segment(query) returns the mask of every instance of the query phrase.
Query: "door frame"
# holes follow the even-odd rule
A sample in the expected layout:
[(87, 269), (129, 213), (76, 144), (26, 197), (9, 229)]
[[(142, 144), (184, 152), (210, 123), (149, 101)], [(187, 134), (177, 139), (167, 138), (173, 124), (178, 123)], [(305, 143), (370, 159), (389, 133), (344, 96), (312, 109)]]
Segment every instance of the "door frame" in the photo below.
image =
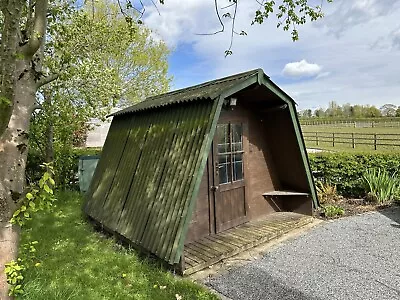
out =
[[(209, 158), (209, 178), (211, 195), (210, 200), (210, 229), (213, 233), (217, 233), (239, 225), (248, 222), (250, 217), (249, 214), (249, 174), (250, 174), (248, 164), (249, 153), (248, 126), (248, 118), (244, 116), (233, 116), (228, 114), (224, 116), (222, 114), (217, 124), (233, 124), (242, 124), (243, 152), (243, 180), (226, 184), (219, 185), (219, 175), (217, 171), (218, 165), (217, 130), (213, 140)], [(216, 205), (221, 196), (221, 192), (232, 190), (239, 187), (244, 187), (244, 202), (245, 216), (232, 220), (233, 226), (229, 220), (229, 226), (222, 226), (218, 224), (217, 219), (218, 219)]]

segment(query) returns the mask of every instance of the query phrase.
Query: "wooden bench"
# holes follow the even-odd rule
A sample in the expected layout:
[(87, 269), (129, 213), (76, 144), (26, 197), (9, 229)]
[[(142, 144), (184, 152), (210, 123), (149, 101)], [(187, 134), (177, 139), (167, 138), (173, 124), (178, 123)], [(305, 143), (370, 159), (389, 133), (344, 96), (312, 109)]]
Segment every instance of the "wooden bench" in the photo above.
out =
[(269, 196), (308, 196), (311, 194), (307, 193), (291, 191), (268, 191), (270, 192), (263, 193), (263, 195), (264, 197)]
[(266, 192), (262, 194), (265, 199), (269, 199), (273, 203), (277, 210), (278, 211), (282, 211), (282, 210), (281, 206), (276, 203), (275, 200), (278, 198), (276, 197), (287, 196), (305, 196), (307, 197), (311, 195), (308, 193), (292, 191), (284, 190), (274, 190), (276, 191), (272, 191)]

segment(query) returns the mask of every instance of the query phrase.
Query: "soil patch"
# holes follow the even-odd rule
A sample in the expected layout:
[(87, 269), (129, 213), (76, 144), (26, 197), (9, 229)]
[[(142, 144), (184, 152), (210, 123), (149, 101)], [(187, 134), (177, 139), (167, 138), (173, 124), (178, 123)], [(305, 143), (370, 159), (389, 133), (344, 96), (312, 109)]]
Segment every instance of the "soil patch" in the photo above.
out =
[(320, 208), (314, 211), (314, 217), (324, 219), (331, 219), (361, 214), (367, 212), (373, 211), (377, 211), (391, 207), (400, 207), (399, 202), (394, 202), (382, 204), (379, 204), (375, 202), (372, 202), (366, 199), (346, 198), (339, 198), (339, 199), (327, 201), (320, 206), (332, 205), (344, 209), (344, 214), (340, 216), (332, 217), (330, 218), (325, 216), (323, 207)]

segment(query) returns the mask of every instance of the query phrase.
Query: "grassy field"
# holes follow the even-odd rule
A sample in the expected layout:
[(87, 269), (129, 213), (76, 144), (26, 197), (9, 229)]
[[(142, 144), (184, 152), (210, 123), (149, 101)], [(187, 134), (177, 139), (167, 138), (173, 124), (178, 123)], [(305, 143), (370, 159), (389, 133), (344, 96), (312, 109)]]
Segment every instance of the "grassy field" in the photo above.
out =
[[(374, 139), (376, 135), (377, 144), (376, 147), (378, 151), (400, 151), (400, 127), (374, 128), (361, 128), (339, 127), (331, 127), (324, 125), (326, 126), (302, 126), (302, 130), (304, 135), (307, 147), (340, 151), (344, 150), (349, 151), (375, 151)], [(318, 145), (314, 136), (317, 131), (318, 135)], [(332, 133), (335, 133), (335, 146), (333, 146), (333, 138)], [(362, 145), (364, 144), (371, 144), (369, 145)]]
[(21, 232), (20, 258), (27, 257), (29, 251), (23, 246), (32, 241), (38, 241), (36, 247), (37, 251), (33, 260), (33, 265), (25, 272), (24, 285), (25, 294), (18, 299), (86, 299), (147, 299), (151, 300), (178, 299), (218, 299), (215, 295), (198, 285), (188, 280), (184, 280), (163, 269), (159, 263), (139, 257), (135, 251), (127, 249), (118, 244), (112, 239), (94, 231), (92, 225), (87, 222), (81, 212), (82, 198), (77, 192), (65, 192), (58, 195), (57, 206), (53, 212), (38, 213)]

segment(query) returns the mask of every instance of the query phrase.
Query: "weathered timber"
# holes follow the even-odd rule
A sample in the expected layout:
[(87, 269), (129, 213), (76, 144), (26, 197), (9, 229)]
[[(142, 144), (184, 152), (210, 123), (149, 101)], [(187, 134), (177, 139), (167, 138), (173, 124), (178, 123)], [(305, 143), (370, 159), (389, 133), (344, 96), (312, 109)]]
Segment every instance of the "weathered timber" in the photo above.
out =
[[(254, 221), (241, 225), (218, 234), (200, 239), (185, 246), (184, 251), (185, 259), (188, 259), (188, 263), (184, 271), (184, 275), (189, 275), (208, 267), (218, 262), (254, 247), (262, 243), (267, 242), (275, 238), (296, 228), (306, 225), (312, 221), (312, 217), (289, 212), (269, 214), (264, 220)], [(216, 251), (207, 251), (207, 249), (213, 249)]]

